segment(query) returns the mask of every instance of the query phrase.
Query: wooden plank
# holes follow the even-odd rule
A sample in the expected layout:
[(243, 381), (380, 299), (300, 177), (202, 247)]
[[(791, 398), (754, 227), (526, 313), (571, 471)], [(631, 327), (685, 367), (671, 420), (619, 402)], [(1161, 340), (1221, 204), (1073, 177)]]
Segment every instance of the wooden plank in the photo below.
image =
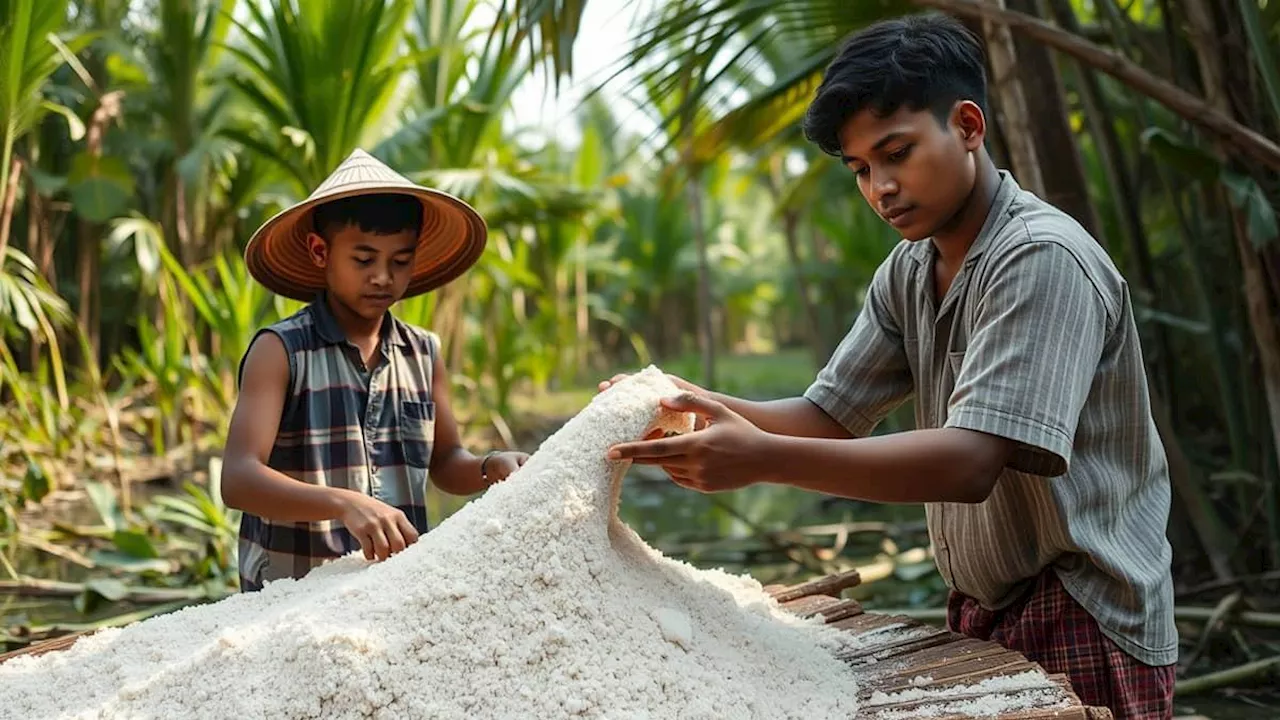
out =
[(832, 623), (864, 613), (864, 609), (859, 601), (852, 599), (848, 599), (839, 601), (819, 611), (823, 616), (827, 623)]
[(842, 603), (839, 599), (824, 595), (808, 596), (782, 603), (782, 608), (798, 616), (807, 618), (815, 615), (824, 609)]
[(92, 631), (79, 631), (55, 638), (34, 643), (20, 649), (0, 654), (0, 663), (19, 656), (36, 656), (69, 648), (80, 638), (90, 633)]
[(862, 581), (859, 572), (855, 569), (844, 572), (826, 576), (793, 586), (776, 593), (774, 597), (780, 603), (812, 595), (836, 595), (845, 589), (858, 585)]

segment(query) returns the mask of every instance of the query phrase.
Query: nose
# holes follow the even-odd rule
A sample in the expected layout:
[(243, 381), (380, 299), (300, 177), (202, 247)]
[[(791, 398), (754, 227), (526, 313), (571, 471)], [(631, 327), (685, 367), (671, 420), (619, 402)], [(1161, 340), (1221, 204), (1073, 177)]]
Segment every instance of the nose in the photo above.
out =
[(392, 285), (392, 274), (388, 266), (384, 263), (377, 263), (374, 271), (370, 279), (371, 283), (376, 287), (386, 287)]
[(883, 207), (883, 198), (895, 196), (899, 190), (898, 183), (892, 173), (883, 168), (874, 168), (870, 169), (871, 177), (870, 182), (872, 195), (876, 205)]

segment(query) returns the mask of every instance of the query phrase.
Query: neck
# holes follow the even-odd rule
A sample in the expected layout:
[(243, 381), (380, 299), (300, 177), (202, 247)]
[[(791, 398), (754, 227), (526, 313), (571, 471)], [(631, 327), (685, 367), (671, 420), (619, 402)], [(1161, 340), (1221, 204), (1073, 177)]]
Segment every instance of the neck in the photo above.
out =
[(385, 313), (372, 320), (362, 317), (340, 302), (331, 294), (326, 294), (326, 303), (333, 315), (339, 326), (350, 340), (357, 342), (377, 338), (380, 334), (385, 317)]
[(986, 153), (982, 153), (976, 169), (974, 186), (960, 209), (947, 224), (934, 235), (933, 242), (945, 264), (953, 266), (962, 262), (969, 248), (973, 244), (986, 221), (996, 194), (1000, 179), (997, 169)]

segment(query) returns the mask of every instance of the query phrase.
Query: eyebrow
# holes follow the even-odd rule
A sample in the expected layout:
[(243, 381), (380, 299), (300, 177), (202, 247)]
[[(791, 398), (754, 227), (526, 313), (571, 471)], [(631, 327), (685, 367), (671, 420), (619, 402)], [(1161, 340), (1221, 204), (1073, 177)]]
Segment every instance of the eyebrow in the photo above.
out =
[[(877, 151), (892, 142), (903, 137), (905, 133), (901, 131), (896, 131), (888, 134), (883, 137), (872, 146), (871, 150)], [(847, 164), (857, 159), (848, 155), (842, 155), (842, 163)]]
[[(379, 249), (367, 244), (361, 244), (354, 247), (353, 250), (357, 252), (378, 253)], [(396, 250), (393, 254), (397, 255), (410, 253), (415, 250), (416, 246), (411, 246)]]

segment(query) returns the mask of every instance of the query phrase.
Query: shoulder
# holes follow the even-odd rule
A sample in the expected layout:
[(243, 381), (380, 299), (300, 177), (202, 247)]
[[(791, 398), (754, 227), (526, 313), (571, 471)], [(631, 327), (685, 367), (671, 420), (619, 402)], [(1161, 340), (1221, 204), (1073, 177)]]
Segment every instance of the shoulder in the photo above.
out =
[(1010, 205), (1008, 221), (992, 241), (988, 251), (988, 275), (1016, 273), (1029, 288), (1050, 298), (1059, 299), (1072, 291), (1094, 296), (1104, 307), (1112, 325), (1121, 313), (1127, 283), (1102, 244), (1070, 215), (1026, 190)]
[(876, 269), (870, 284), (870, 292), (877, 294), (886, 302), (893, 304), (899, 299), (907, 297), (917, 273), (922, 265), (922, 258), (928, 255), (928, 248), (920, 243), (931, 242), (926, 240), (912, 242), (904, 239), (898, 242)]
[(419, 326), (408, 323), (392, 315), (391, 319), (394, 325), (393, 332), (397, 333), (413, 354), (435, 357), (439, 351), (441, 344), (439, 336), (435, 333)]
[(289, 315), (260, 329), (254, 339), (265, 334), (271, 334), (277, 336), (290, 354), (314, 348), (320, 344), (320, 340), (317, 334), (317, 324), (313, 306), (309, 304)]

